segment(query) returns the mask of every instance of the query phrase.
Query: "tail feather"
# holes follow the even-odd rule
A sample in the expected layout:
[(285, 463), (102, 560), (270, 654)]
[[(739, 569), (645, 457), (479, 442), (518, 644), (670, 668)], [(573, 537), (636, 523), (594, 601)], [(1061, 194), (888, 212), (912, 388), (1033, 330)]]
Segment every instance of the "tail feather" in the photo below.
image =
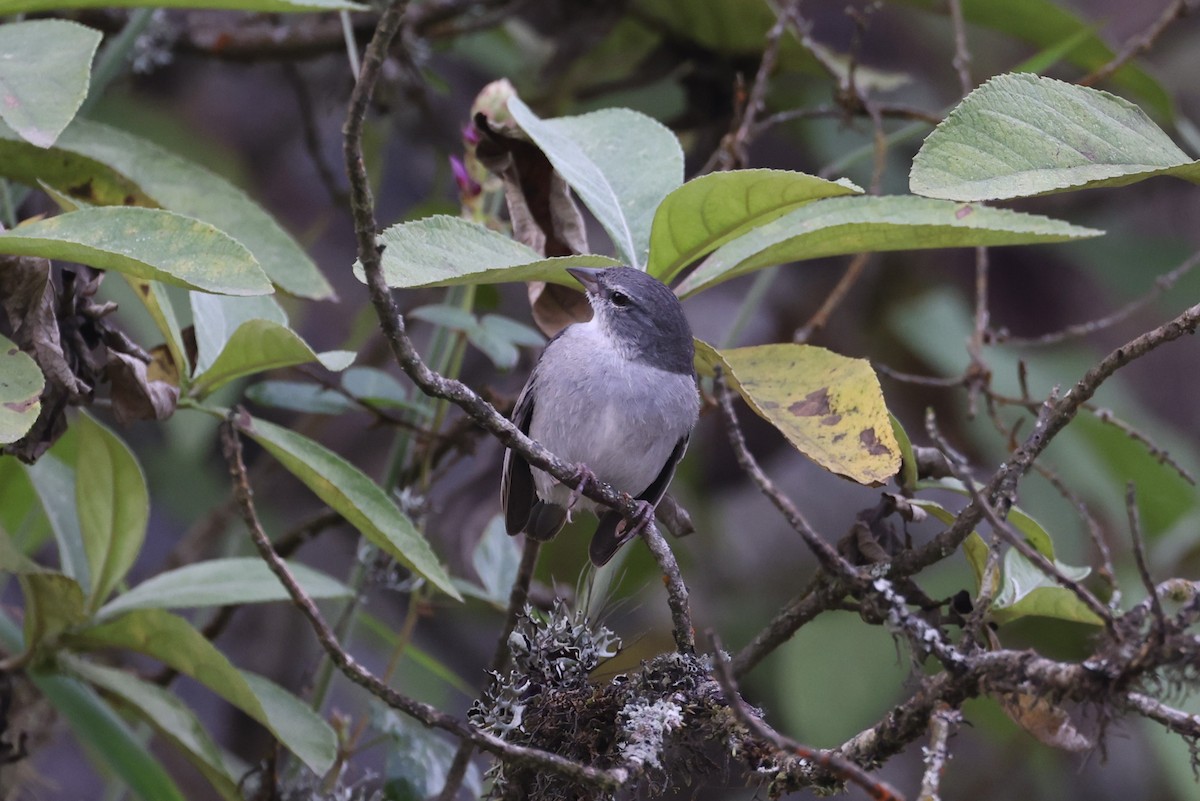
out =
[(549, 541), (563, 528), (568, 518), (568, 510), (563, 507), (543, 501), (538, 501), (532, 508), (529, 519), (524, 530), (529, 538), (542, 542)]
[(593, 564), (598, 567), (605, 565), (629, 538), (627, 533), (628, 525), (622, 516), (616, 512), (610, 511), (603, 514), (600, 518), (599, 524), (590, 544), (589, 555)]

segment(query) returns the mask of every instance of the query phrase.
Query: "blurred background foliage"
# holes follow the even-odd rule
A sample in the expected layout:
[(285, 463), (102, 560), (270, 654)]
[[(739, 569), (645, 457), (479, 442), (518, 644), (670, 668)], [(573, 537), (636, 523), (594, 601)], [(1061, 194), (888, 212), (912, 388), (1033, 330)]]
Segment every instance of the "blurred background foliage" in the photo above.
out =
[[(505, 76), (543, 118), (621, 105), (652, 115), (681, 136), (689, 178), (705, 167), (730, 129), (759, 62), (775, 14), (759, 0), (541, 0), (465, 3), (431, 0), (411, 4), (421, 20), (387, 64), (378, 112), (368, 119), (369, 157), (381, 225), (460, 209), (450, 158), (461, 156), (471, 102), (484, 84)], [(135, 133), (207, 167), (250, 192), (304, 245), (340, 297), (335, 303), (280, 299), (314, 350), (347, 349), (396, 378), (402, 392), (413, 392), (390, 360), (362, 287), (353, 277), (354, 243), (340, 166), (340, 129), (352, 80), (336, 15), (274, 15), (180, 9), (153, 11), (110, 83), (89, 100), (88, 117)], [(1200, 245), (1200, 194), (1194, 185), (1161, 177), (1129, 187), (1022, 200), (1004, 205), (1107, 231), (1100, 240), (990, 250), (991, 325), (1030, 338), (1106, 315), (1147, 292)], [(731, 650), (742, 646), (806, 583), (815, 566), (808, 550), (739, 472), (715, 414), (703, 418), (672, 489), (697, 523), (697, 533), (675, 543), (700, 627), (714, 627)], [(970, 701), (943, 790), (947, 799), (1193, 799), (1199, 791), (1183, 741), (1131, 719), (1109, 728), (1105, 751), (1074, 755), (1044, 747), (1014, 725), (993, 701)], [(486, 600), (435, 600), (360, 558), (355, 532), (342, 525), (303, 545), (299, 559), (365, 588), (345, 645), (374, 670), (401, 652), (393, 678), (400, 690), (461, 714), (482, 680), (503, 615)], [(947, 378), (963, 375), (973, 324), (973, 251), (890, 252), (876, 256), (812, 343), (909, 373)], [(841, 612), (822, 615), (744, 679), (743, 691), (780, 729), (811, 745), (833, 746), (868, 725), (908, 693), (908, 663), (885, 630)], [(1195, 486), (1125, 432), (1083, 415), (1044, 457), (1100, 520), (1131, 603), (1138, 598), (1123, 497), (1127, 481), (1138, 487), (1153, 576), (1196, 577), (1200, 571), (1200, 501)], [(806, 3), (812, 38), (878, 102), (940, 116), (960, 99), (952, 23), (944, 2)], [(149, 535), (130, 576), (133, 584), (175, 563), (252, 552), (233, 508), (212, 422), (193, 414), (122, 430), (145, 467), (153, 504)], [(963, 2), (973, 82), (1021, 67), (1075, 81), (1151, 26), (1167, 5), (1113, 0)], [(767, 127), (752, 140), (743, 166), (787, 168), (872, 185), (872, 121), (836, 106), (835, 86), (798, 40), (786, 35), (761, 118), (792, 109), (833, 109)], [(1200, 349), (1186, 340), (1137, 362), (1104, 387), (1096, 402), (1140, 430), (1193, 476), (1200, 467)], [(490, 555), (475, 551), (498, 508), (499, 445), (484, 437), (407, 496), (436, 551), (456, 575), (488, 578), (508, 541)], [(737, 312), (758, 276), (743, 276), (684, 304), (699, 339), (733, 345), (786, 341), (809, 320), (846, 269), (847, 258), (831, 258), (775, 269), (753, 315), (728, 339)], [(1160, 323), (1200, 296), (1200, 272), (1192, 272), (1127, 319), (1089, 336), (1046, 347), (993, 344), (984, 353), (998, 391), (1018, 395), (1018, 362), (1024, 361), (1033, 398), (1071, 384), (1111, 348)], [(1102, 86), (1140, 105), (1193, 157), (1200, 152), (1197, 19), (1185, 18), (1169, 26), (1148, 51)], [(298, 691), (322, 680), (317, 644), (290, 606), (240, 611), (216, 643), (236, 663)], [(743, 415), (752, 449), (826, 539), (838, 540), (879, 494), (810, 466), (765, 422)], [(654, 563), (639, 545), (612, 572), (601, 615), (627, 644), (611, 673), (670, 648), (670, 626)], [(1008, 444), (962, 388), (920, 386), (881, 376), (887, 404), (920, 444), (926, 407), (935, 410), (942, 433), (985, 472), (1006, 456)], [(218, 401), (248, 398), (251, 410), (313, 436), (379, 479), (388, 477), (406, 435), (359, 411), (313, 416), (254, 404), (269, 392), (242, 382), (220, 390)], [(405, 721), (376, 718), (373, 745), (354, 757), (354, 768), (397, 799), (435, 791), (450, 748)], [(120, 784), (95, 770), (76, 742), (57, 732), (33, 753), (30, 799), (120, 798)], [(1049, 483), (1033, 475), (1022, 486), (1020, 504), (1049, 530), (1064, 563), (1097, 563), (1078, 512)], [(319, 502), (269, 459), (256, 455), (252, 469), (264, 523), (282, 532), (320, 511)], [(186, 679), (177, 689), (224, 746), (249, 764), (269, 753), (269, 735)], [(478, 348), (454, 345), (463, 378), (505, 406), (520, 388), (537, 350), (522, 346), (519, 364), (503, 369)], [(1085, 654), (1088, 626), (1029, 618), (1003, 628), (1004, 644), (1069, 659)], [(905, 194), (912, 157), (932, 125), (916, 119), (884, 119), (889, 145), (878, 188)], [(569, 529), (543, 550), (538, 579), (569, 594), (584, 570), (586, 535)], [(530, 322), (523, 286), (474, 289), (473, 309)], [(159, 335), (122, 282), (103, 287), (135, 341), (152, 346)], [(975, 587), (966, 560), (955, 556), (924, 575), (923, 587), (935, 598)], [(352, 728), (368, 712), (357, 693), (335, 682), (324, 710)], [(212, 789), (167, 747), (154, 747), (193, 800), (212, 797)], [(84, 9), (66, 15), (115, 37), (132, 19), (124, 10)], [(880, 771), (897, 786), (917, 787), (922, 767), (919, 747)], [(404, 310), (463, 300), (461, 290), (417, 290), (399, 294)], [(447, 349), (445, 329), (417, 314), (411, 330), (425, 353)], [(708, 786), (688, 798), (753, 798), (754, 789)], [(314, 367), (270, 376), (277, 380), (339, 382)], [(21, 216), (54, 208), (37, 193), (27, 200)], [(918, 541), (938, 529), (929, 522), (909, 527)], [(373, 17), (352, 17), (361, 44)]]

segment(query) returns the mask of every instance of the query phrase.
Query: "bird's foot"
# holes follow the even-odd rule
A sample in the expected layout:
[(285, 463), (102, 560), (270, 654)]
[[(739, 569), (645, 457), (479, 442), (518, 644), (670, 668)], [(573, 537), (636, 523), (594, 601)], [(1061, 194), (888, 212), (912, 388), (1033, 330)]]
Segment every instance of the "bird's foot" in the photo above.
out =
[(573, 489), (567, 504), (567, 509), (571, 510), (583, 495), (586, 489), (589, 484), (594, 487), (599, 484), (599, 480), (593, 472), (585, 465), (581, 463), (575, 465), (580, 477), (578, 483)]
[(635, 499), (636, 509), (633, 514), (625, 519), (622, 524), (622, 532), (620, 537), (622, 541), (627, 541), (641, 534), (646, 527), (652, 522), (655, 516), (655, 506), (645, 500)]

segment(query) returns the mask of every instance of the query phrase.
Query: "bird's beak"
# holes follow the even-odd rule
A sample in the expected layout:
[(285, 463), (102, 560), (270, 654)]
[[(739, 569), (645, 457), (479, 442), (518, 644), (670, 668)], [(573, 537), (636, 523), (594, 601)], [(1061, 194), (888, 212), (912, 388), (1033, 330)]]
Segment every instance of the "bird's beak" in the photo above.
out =
[(604, 270), (597, 268), (570, 267), (566, 269), (574, 278), (582, 284), (587, 293), (593, 295), (597, 295), (599, 288), (599, 274)]

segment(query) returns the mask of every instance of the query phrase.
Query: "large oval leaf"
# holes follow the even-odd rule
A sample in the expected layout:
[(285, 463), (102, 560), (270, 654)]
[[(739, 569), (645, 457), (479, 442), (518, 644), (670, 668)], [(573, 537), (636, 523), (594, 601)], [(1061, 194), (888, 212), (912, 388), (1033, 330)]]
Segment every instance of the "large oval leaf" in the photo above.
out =
[(288, 429), (242, 414), (237, 420), (238, 428), (265, 448), (323, 501), (339, 513), (369, 541), (394, 559), (408, 567), (454, 598), (461, 598), (450, 577), (421, 533), (380, 487), (360, 470), (335, 453), (312, 440)]
[(102, 38), (99, 32), (75, 23), (61, 20), (35, 20), (0, 25), (0, 118), (28, 142), (41, 148), (50, 147), (76, 114), (88, 91), (92, 58)]
[(731, 387), (737, 390), (755, 412), (778, 428), (797, 449), (823, 468), (863, 484), (880, 485), (894, 476), (900, 468), (900, 452), (876, 375), (866, 360), (849, 358), (818, 347), (787, 343), (718, 351), (697, 340), (697, 360), (703, 371), (710, 374), (715, 366), (720, 365)]
[[(291, 726), (299, 716), (279, 709), (282, 704), (275, 693), (261, 699), (255, 686), (210, 642), (185, 619), (159, 609), (139, 609), (127, 613), (111, 621), (69, 634), (68, 643), (79, 649), (95, 649), (114, 648), (132, 650), (152, 657), (203, 684), (269, 729), (282, 744), (294, 753), (316, 773), (324, 773), (333, 762), (336, 738), (331, 730), (316, 737), (312, 731), (292, 731)], [(326, 724), (314, 715), (304, 721), (306, 726), (329, 728)]]
[(37, 419), (41, 409), (40, 396), (45, 383), (43, 374), (32, 357), (22, 351), (10, 340), (0, 334), (0, 444), (12, 443), (23, 437)]
[(668, 283), (687, 265), (754, 227), (764, 224), (797, 207), (821, 198), (863, 193), (860, 188), (847, 180), (829, 181), (803, 173), (768, 169), (752, 169), (711, 173), (694, 179), (671, 192), (662, 202), (654, 215), (647, 272)]
[(139, 552), (144, 539), (149, 515), (149, 496), (142, 470), (129, 448), (110, 431), (84, 413), (77, 418), (78, 443), (75, 490), (81, 533), (92, 579), (89, 605), (94, 610), (125, 576)]
[(1171, 175), (1200, 184), (1200, 161), (1193, 161), (1136, 105), (1103, 91), (1028, 74), (1011, 74), (994, 77), (967, 96), (929, 136), (914, 159), (910, 177), (911, 191), (924, 196), (967, 201), (1023, 197), (1083, 188), (1127, 185), (1156, 175)]
[[(162, 573), (147, 580), (119, 596), (99, 610), (96, 616), (98, 620), (108, 619), (125, 611), (140, 608), (161, 608), (166, 609), (200, 607), (290, 600), (290, 595), (262, 560), (255, 557), (241, 557), (206, 560)], [(314, 598), (346, 597), (352, 594), (350, 589), (335, 579), (298, 563), (288, 563), (292, 574), (308, 596)]]
[[(564, 269), (571, 266), (602, 267), (619, 265), (618, 260), (598, 255), (585, 255), (545, 258), (531, 248), (508, 237), (458, 217), (437, 215), (389, 227), (380, 236), (385, 248), (382, 255), (384, 277), (390, 287), (409, 288), (508, 282), (547, 281), (575, 287), (579, 286)], [(356, 273), (362, 281), (361, 267), (356, 267)]]
[(863, 196), (823, 199), (796, 209), (724, 245), (706, 259), (675, 290), (681, 297), (759, 268), (795, 261), (859, 252), (1058, 242), (1100, 235), (1100, 231), (1076, 226), (1049, 218), (1005, 210), (909, 196)]
[(606, 109), (578, 116), (541, 120), (518, 97), (508, 99), (508, 110), (521, 128), (543, 152), (557, 171), (607, 231), (618, 254), (630, 266), (645, 270), (654, 211), (665, 196), (683, 182), (683, 154), (675, 134), (654, 119), (629, 109)]
[(117, 271), (140, 279), (154, 280), (209, 292), (232, 295), (258, 295), (273, 292), (271, 284), (254, 257), (243, 245), (225, 233), (204, 222), (163, 210), (143, 208), (96, 207), (70, 212), (24, 225), (0, 234), (0, 253), (38, 256), (86, 264), (100, 269)]
[(53, 148), (45, 150), (29, 145), (4, 126), (0, 126), (0, 174), (34, 186), (41, 181), (68, 196), (95, 205), (132, 205), (159, 206), (207, 223), (230, 235), (249, 249), (270, 279), (288, 294), (317, 299), (333, 298), (333, 290), (317, 267), (295, 240), (261, 207), (244, 192), (208, 170), (132, 134), (78, 117), (61, 135)]

